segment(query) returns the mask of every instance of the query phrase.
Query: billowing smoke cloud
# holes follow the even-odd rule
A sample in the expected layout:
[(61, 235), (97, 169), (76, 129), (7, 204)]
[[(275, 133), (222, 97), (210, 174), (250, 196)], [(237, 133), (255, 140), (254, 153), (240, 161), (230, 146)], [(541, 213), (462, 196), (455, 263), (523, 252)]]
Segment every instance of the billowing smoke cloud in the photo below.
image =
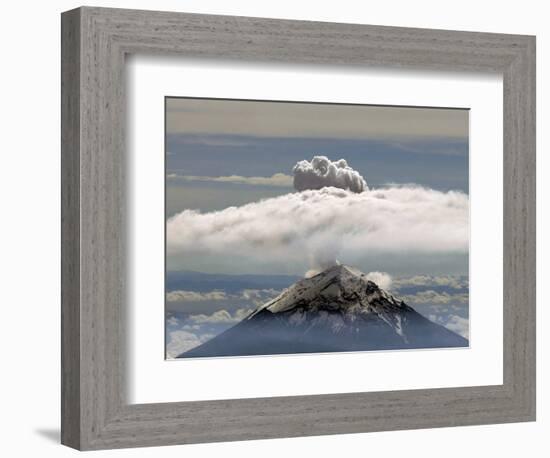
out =
[(314, 156), (311, 162), (306, 160), (299, 161), (293, 168), (294, 180), (294, 188), (299, 191), (310, 190), (315, 190), (330, 186), (342, 189), (346, 189), (356, 193), (360, 193), (368, 189), (365, 179), (356, 171), (348, 166), (347, 162), (343, 159), (333, 162), (324, 156)]
[(443, 192), (417, 187), (397, 187), (359, 193), (332, 187), (288, 194), (214, 212), (203, 213), (193, 210), (187, 210), (169, 219), (167, 223), (167, 254), (199, 254), (254, 259), (263, 264), (277, 261), (303, 263), (304, 259), (310, 259), (312, 268), (335, 261), (336, 257), (345, 263), (351, 264), (354, 260), (375, 254), (398, 253), (467, 253), (469, 242), (469, 197), (461, 192)]
[(387, 290), (391, 287), (392, 281), (392, 277), (388, 273), (382, 272), (374, 271), (367, 274), (366, 278), (371, 281), (378, 285), (381, 289)]
[(333, 256), (330, 256), (330, 253), (323, 253), (323, 256), (320, 258), (316, 256), (310, 256), (309, 261), (312, 268), (306, 271), (304, 275), (305, 278), (310, 278), (320, 273), (326, 269), (334, 265), (338, 265), (342, 264)]

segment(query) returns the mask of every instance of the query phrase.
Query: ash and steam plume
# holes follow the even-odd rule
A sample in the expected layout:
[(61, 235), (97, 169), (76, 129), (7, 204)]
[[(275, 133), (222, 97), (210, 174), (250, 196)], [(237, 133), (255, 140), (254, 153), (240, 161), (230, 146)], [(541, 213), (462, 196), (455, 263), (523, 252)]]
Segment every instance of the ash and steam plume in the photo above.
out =
[(361, 193), (369, 189), (364, 178), (355, 170), (348, 165), (345, 159), (341, 159), (334, 162), (324, 156), (314, 156), (311, 161), (304, 160), (300, 161), (293, 167), (294, 181), (293, 180), (294, 187), (297, 191), (312, 190), (316, 190), (325, 187), (334, 187), (349, 190), (355, 193)]

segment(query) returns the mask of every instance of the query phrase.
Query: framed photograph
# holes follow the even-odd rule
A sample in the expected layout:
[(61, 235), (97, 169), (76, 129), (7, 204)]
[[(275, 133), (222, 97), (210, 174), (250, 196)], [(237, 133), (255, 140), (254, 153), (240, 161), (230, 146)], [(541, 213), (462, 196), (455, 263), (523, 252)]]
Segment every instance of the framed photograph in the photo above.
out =
[(535, 420), (535, 37), (526, 36), (83, 7), (62, 14), (62, 443), (83, 450), (529, 421)]

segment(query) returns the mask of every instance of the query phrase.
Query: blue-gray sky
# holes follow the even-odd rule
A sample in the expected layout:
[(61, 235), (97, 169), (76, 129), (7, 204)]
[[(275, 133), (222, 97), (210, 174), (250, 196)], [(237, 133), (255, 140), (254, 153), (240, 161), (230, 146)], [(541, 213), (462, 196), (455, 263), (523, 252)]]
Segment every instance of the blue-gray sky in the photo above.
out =
[[(468, 140), (460, 138), (358, 139), (309, 138), (302, 137), (288, 138), (216, 135), (201, 136), (180, 134), (167, 134), (167, 171), (169, 175), (180, 175), (200, 177), (207, 176), (215, 177), (237, 175), (248, 177), (270, 177), (275, 173), (291, 174), (291, 169), (297, 161), (317, 155), (324, 155), (333, 160), (344, 158), (365, 177), (370, 187), (378, 187), (393, 183), (413, 183), (444, 191), (457, 189), (468, 193)], [(168, 206), (167, 211), (169, 215), (187, 208), (200, 208), (204, 210), (222, 209), (229, 205), (241, 204), (262, 197), (282, 194), (292, 189), (291, 185), (284, 189), (276, 189), (272, 186), (245, 185), (233, 183), (186, 181), (172, 177), (168, 179)]]

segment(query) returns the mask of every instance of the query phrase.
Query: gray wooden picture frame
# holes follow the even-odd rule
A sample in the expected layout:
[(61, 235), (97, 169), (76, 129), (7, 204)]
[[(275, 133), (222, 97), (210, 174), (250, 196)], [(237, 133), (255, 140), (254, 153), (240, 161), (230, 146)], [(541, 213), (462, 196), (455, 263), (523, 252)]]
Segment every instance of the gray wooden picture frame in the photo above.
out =
[[(82, 450), (301, 436), (527, 421), (535, 420), (535, 37), (529, 36), (360, 25), (83, 7), (62, 14), (62, 444)], [(502, 385), (451, 388), (132, 405), (125, 400), (126, 233), (125, 55), (137, 53), (295, 63), (393, 67), (502, 73), (504, 84), (504, 369)]]

